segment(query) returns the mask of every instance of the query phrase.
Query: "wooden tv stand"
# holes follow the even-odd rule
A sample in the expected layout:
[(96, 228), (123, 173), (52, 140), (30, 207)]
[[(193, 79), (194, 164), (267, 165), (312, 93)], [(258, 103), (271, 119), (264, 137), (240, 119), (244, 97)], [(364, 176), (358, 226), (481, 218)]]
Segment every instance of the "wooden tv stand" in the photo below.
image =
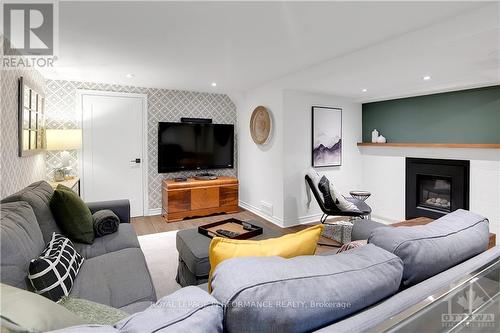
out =
[(222, 176), (215, 180), (197, 180), (189, 177), (187, 181), (179, 182), (169, 179), (163, 180), (162, 193), (162, 215), (167, 222), (178, 221), (188, 217), (192, 217), (205, 216), (218, 213), (233, 213), (238, 212), (238, 179), (234, 177), (226, 177)]

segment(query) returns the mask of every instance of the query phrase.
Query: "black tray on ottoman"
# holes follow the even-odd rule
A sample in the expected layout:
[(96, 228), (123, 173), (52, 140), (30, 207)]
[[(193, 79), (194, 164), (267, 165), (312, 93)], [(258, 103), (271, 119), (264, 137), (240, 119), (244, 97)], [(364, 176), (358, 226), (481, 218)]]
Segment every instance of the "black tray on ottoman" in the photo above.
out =
[(226, 230), (233, 232), (238, 233), (238, 235), (233, 237), (227, 237), (225, 238), (238, 239), (248, 239), (263, 234), (263, 228), (246, 221), (244, 222), (253, 228), (250, 230), (245, 230), (243, 227), (243, 221), (233, 218), (229, 219), (212, 223), (201, 226), (198, 227), (198, 232), (210, 238), (216, 237), (225, 237), (216, 232), (221, 229)]

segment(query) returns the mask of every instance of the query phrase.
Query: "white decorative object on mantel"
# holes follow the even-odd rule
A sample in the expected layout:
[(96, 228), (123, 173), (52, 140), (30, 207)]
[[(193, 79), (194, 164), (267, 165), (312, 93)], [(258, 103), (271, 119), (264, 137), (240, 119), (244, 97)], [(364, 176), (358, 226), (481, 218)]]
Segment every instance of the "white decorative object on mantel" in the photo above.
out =
[(377, 140), (377, 143), (386, 143), (387, 141), (385, 137), (381, 135), (380, 135)]
[(377, 129), (374, 129), (372, 132), (372, 143), (377, 143), (378, 141), (377, 142), (379, 135), (379, 131), (378, 133)]

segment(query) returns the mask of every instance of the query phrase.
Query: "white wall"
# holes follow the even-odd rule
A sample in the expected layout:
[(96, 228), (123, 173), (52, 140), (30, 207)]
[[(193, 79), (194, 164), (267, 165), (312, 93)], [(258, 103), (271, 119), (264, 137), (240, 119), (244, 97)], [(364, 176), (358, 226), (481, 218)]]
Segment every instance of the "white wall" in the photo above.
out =
[[(311, 163), (311, 106), (316, 105), (338, 107), (343, 109), (343, 159), (341, 167), (322, 168), (320, 172), (332, 178), (339, 189), (346, 194), (353, 189), (361, 187), (362, 157), (356, 145), (361, 139), (361, 104), (340, 97), (289, 90), (284, 90), (277, 85), (271, 84), (248, 92), (243, 96), (235, 98), (238, 111), (238, 136), (240, 196), (240, 206), (264, 217), (283, 227), (319, 220), (321, 213), (320, 208), (314, 200), (308, 209), (304, 176)], [(267, 107), (272, 116), (273, 128), (270, 141), (266, 145), (258, 146), (252, 141), (248, 127), (252, 111), (259, 105)], [(263, 207), (263, 203), (272, 204), (272, 215)]]
[(500, 235), (500, 151), (493, 149), (434, 149), (412, 148), (372, 148), (366, 147), (361, 149), (363, 156), (362, 183), (363, 188), (373, 193), (368, 202), (373, 210), (373, 217), (389, 222), (405, 220), (405, 157), (413, 157), (470, 160), (470, 210), (486, 217), (490, 220), (490, 231)]
[(312, 138), (311, 109), (312, 105), (336, 107), (342, 108), (342, 165), (337, 167), (321, 168), (317, 170), (331, 179), (340, 191), (346, 195), (350, 190), (362, 188), (361, 176), (362, 172), (362, 156), (356, 145), (361, 139), (361, 104), (352, 102), (348, 99), (335, 96), (287, 90), (284, 94), (283, 118), (284, 126), (284, 156), (283, 160), (284, 196), (284, 225), (289, 226), (297, 224), (318, 221), (321, 215), (321, 211), (313, 197), (309, 209), (307, 205), (306, 187), (304, 176), (307, 170), (311, 165), (311, 142)]
[(385, 156), (371, 155), (371, 151), (367, 153), (365, 148), (363, 148), (362, 178), (363, 190), (371, 191), (372, 195), (367, 199), (366, 203), (372, 207), (372, 218), (386, 222), (391, 223), (405, 220), (405, 159), (400, 156), (389, 156)]
[[(238, 174), (240, 185), (239, 199), (242, 207), (260, 215), (278, 225), (283, 225), (283, 148), (283, 95), (281, 89), (269, 85), (247, 92), (242, 96), (236, 99), (237, 108), (238, 144), (238, 163), (239, 167)], [(253, 111), (258, 105), (263, 105), (271, 112), (272, 130), (270, 139), (266, 145), (260, 146), (255, 144), (251, 137), (249, 129), (250, 118)], [(267, 210), (262, 207), (263, 202), (272, 205), (272, 211)]]
[[(41, 153), (29, 156), (19, 157), (18, 154), (18, 80), (22, 76), (25, 84), (40, 93), (44, 93), (46, 89), (45, 81), (42, 75), (32, 67), (27, 68), (25, 67), (7, 68), (0, 68), (0, 198), (3, 198), (20, 190), (31, 183), (37, 181), (44, 179), (45, 173), (45, 155)], [(3, 45), (3, 35), (0, 33), (0, 45)], [(3, 55), (3, 47), (0, 47), (0, 59)]]

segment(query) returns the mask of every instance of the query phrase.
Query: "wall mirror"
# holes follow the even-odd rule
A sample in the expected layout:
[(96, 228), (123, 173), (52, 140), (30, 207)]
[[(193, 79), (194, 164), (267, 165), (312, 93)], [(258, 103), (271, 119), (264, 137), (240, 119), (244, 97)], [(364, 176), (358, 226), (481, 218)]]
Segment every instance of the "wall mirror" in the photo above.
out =
[(19, 80), (19, 98), (18, 121), (18, 126), (19, 155), (20, 157), (33, 155), (42, 152), (45, 148), (44, 142), (45, 120), (45, 96), (39, 92), (36, 91), (26, 84), (22, 76)]

